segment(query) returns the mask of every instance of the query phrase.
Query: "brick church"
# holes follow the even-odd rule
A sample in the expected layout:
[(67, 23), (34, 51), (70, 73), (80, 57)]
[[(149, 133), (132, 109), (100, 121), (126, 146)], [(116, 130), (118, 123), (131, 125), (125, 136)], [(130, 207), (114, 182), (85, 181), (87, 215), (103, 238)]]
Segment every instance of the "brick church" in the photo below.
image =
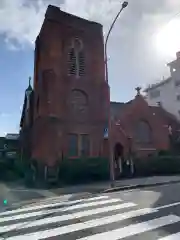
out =
[(167, 150), (170, 146), (169, 138), (170, 130), (177, 131), (179, 124), (173, 116), (169, 114), (159, 107), (149, 107), (138, 89), (135, 98), (127, 103), (110, 103), (109, 98), (109, 87), (105, 79), (105, 63), (102, 25), (98, 23), (85, 20), (62, 11), (58, 8), (50, 5), (46, 12), (44, 21), (35, 43), (34, 70), (33, 86), (29, 85), (25, 92), (24, 102), (20, 125), (21, 146), (23, 158), (33, 159), (37, 168), (42, 170), (43, 174), (47, 174), (47, 168), (58, 166), (58, 162), (65, 157), (76, 158), (81, 156), (90, 157), (105, 157), (109, 156), (109, 138), (105, 135), (108, 124), (109, 115), (111, 114), (112, 131), (111, 138), (112, 146), (115, 159), (117, 154), (127, 156), (130, 150), (141, 156), (151, 154), (158, 150)]

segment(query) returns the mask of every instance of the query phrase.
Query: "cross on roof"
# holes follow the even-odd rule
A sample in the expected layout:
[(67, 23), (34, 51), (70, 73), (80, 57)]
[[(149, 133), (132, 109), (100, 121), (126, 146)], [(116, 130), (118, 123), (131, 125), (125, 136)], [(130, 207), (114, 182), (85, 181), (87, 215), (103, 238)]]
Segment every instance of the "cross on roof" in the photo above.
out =
[(137, 95), (140, 95), (140, 92), (142, 88), (140, 87), (136, 87), (135, 90), (137, 91)]

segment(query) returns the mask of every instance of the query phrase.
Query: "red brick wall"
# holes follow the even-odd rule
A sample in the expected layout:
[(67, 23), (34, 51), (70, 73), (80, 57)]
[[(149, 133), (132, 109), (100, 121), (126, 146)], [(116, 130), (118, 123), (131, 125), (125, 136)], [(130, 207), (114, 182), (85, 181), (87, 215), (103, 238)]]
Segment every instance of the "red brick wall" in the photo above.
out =
[[(154, 115), (154, 113), (141, 96), (137, 96), (129, 105), (130, 106), (126, 107), (123, 113), (119, 119), (120, 119), (120, 123), (122, 128), (128, 136), (132, 137), (132, 149), (139, 155), (147, 155), (155, 151), (153, 149), (165, 150), (169, 149), (169, 144), (168, 131), (166, 127), (164, 125), (164, 121), (156, 115)], [(152, 130), (152, 132), (153, 140), (151, 144), (145, 144), (141, 145), (137, 144), (136, 140), (134, 137), (134, 131), (136, 124), (140, 120), (144, 120), (148, 122)], [(114, 126), (113, 134), (114, 134), (113, 138), (114, 144), (119, 141), (124, 147), (126, 152), (128, 148), (128, 142), (124, 136), (124, 135), (118, 126)]]
[[(34, 87), (35, 89), (34, 135), (33, 140), (33, 156), (44, 161), (51, 163), (63, 154), (67, 156), (67, 137), (68, 133), (85, 133), (90, 135), (91, 155), (96, 157), (102, 148), (103, 136), (103, 132), (106, 120), (106, 113), (107, 109), (105, 100), (108, 87), (105, 81), (104, 68), (104, 58), (102, 26), (98, 24), (89, 22), (64, 13), (55, 8), (49, 8), (39, 36), (38, 57), (35, 61)], [(78, 37), (83, 41), (85, 52), (85, 76), (78, 78), (68, 76), (67, 71), (67, 61), (69, 44), (73, 37)], [(69, 100), (73, 89), (78, 89), (84, 92), (88, 98), (88, 109), (83, 118), (75, 118), (70, 108)], [(36, 100), (39, 95), (39, 109), (37, 113)], [(56, 21), (51, 21), (52, 17)]]

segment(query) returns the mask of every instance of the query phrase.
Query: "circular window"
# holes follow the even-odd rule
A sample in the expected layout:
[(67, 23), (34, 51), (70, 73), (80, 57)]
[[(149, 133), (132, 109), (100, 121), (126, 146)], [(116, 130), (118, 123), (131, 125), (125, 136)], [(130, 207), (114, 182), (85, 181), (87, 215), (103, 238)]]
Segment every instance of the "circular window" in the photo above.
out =
[(88, 99), (86, 93), (80, 90), (73, 90), (71, 94), (70, 102), (72, 111), (75, 116), (77, 117), (81, 117), (87, 113), (88, 101)]

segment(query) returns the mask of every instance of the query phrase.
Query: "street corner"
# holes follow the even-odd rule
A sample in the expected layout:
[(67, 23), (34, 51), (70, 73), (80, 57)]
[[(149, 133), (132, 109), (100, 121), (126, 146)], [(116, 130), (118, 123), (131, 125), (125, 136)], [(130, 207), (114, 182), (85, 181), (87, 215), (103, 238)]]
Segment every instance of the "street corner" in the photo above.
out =
[(110, 193), (119, 191), (123, 191), (137, 188), (140, 186), (138, 185), (127, 185), (125, 186), (118, 186), (106, 189), (101, 192), (104, 193)]
[(123, 191), (137, 189), (149, 187), (153, 187), (157, 186), (173, 184), (180, 183), (180, 182), (179, 178), (178, 180), (174, 180), (154, 182), (146, 182), (146, 181), (141, 183), (135, 184), (124, 185), (112, 187), (113, 188), (108, 188), (102, 191), (101, 193), (110, 193), (119, 191)]
[(34, 203), (43, 199), (46, 197), (43, 194), (33, 190), (17, 189), (9, 189), (8, 192), (4, 192), (0, 197), (0, 211), (2, 211), (13, 208), (22, 207), (25, 205), (29, 204)]

